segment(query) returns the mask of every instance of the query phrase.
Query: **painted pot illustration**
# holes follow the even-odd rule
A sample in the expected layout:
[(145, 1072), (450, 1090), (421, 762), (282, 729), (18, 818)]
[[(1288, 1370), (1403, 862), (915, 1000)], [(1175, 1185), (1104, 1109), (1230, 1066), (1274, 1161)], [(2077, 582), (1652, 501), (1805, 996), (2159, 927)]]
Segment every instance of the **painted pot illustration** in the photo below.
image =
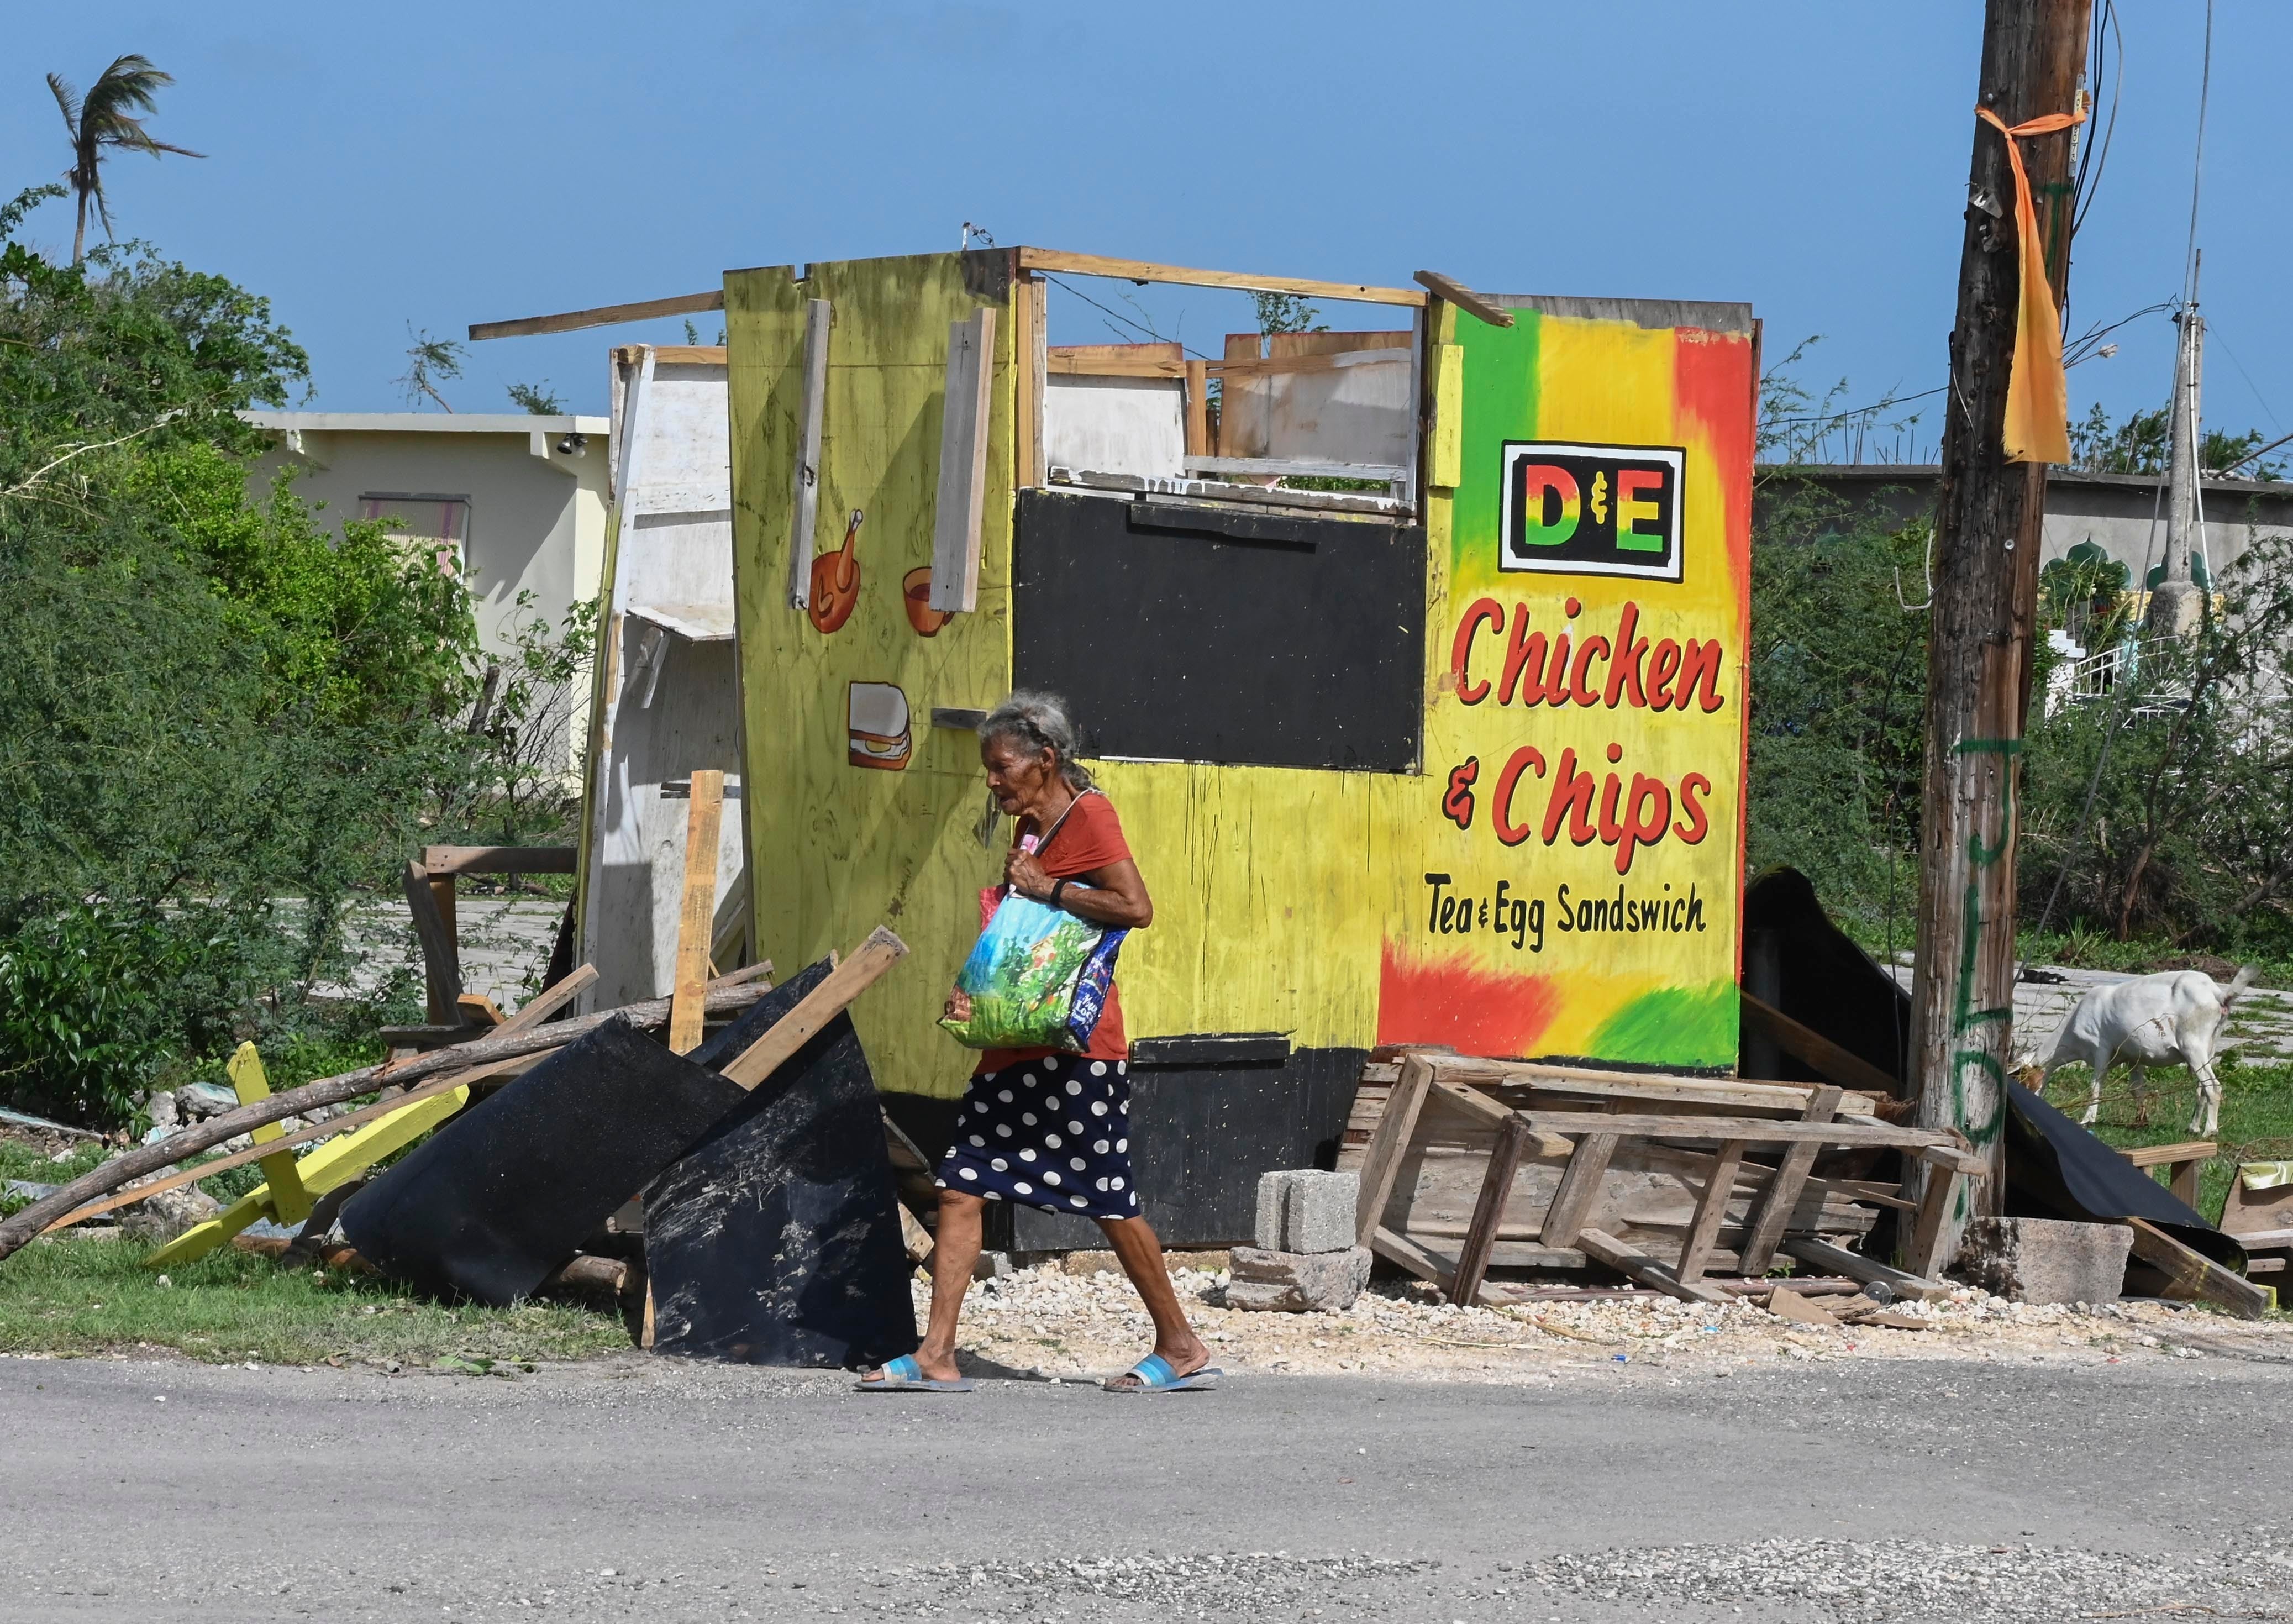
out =
[(814, 628), (824, 634), (833, 634), (848, 621), (856, 605), (861, 581), (861, 565), (856, 555), (856, 539), (864, 517), (862, 509), (853, 509), (843, 545), (839, 551), (819, 554), (813, 562), (807, 615)]
[(913, 629), (920, 636), (928, 637), (936, 635), (952, 618), (953, 611), (934, 609), (929, 605), (932, 574), (930, 565), (908, 571), (903, 581), (903, 598), (907, 617)]

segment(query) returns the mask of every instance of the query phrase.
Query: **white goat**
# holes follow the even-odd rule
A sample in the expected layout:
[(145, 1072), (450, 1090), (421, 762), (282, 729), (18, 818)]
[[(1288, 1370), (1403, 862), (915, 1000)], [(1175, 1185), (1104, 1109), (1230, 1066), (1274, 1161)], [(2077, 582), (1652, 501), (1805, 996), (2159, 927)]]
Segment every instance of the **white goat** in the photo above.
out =
[(2241, 968), (2225, 989), (2200, 970), (2167, 971), (2095, 987), (2084, 995), (2059, 1033), (2038, 1084), (2041, 1092), (2055, 1069), (2069, 1064), (2087, 1064), (2092, 1075), (2089, 1102), (2080, 1122), (2091, 1125), (2096, 1119), (2104, 1075), (2120, 1056), (2130, 1063), (2129, 1082), (2138, 1115), (2147, 1119), (2143, 1092), (2143, 1067), (2179, 1062), (2187, 1066), (2199, 1084), (2200, 1102), (2189, 1131), (2208, 1138), (2217, 1132), (2222, 1090), (2213, 1065), (2215, 1047), (2231, 1005), (2254, 980), (2257, 971), (2250, 965)]

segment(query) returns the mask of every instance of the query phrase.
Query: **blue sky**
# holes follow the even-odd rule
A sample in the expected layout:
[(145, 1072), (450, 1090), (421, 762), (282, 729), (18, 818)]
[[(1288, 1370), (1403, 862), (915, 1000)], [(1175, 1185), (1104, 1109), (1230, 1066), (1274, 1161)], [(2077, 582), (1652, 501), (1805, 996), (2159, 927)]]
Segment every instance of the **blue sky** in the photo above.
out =
[[(1981, 30), (1976, 3), (1684, 4), (1009, 6), (900, 0), (814, 7), (441, 4), (30, 6), (18, 0), (0, 85), (0, 185), (9, 191), (57, 175), (68, 159), (45, 70), (85, 85), (116, 53), (140, 50), (178, 77), (152, 128), (208, 159), (116, 158), (108, 181), (118, 230), (262, 291), (312, 354), (317, 408), (398, 410), (408, 324), (458, 337), (469, 322), (705, 289), (728, 267), (952, 248), (967, 219), (1017, 241), (1190, 264), (1397, 284), (1429, 266), (1488, 290), (1749, 300), (1765, 320), (1770, 358), (1818, 334), (1803, 376), (1819, 388), (1844, 377), (1853, 403), (1939, 383), (1952, 311)], [(2293, 431), (2293, 342), (2281, 296), (2293, 207), (2280, 84), (2293, 49), (2293, 8), (2268, 0), (2222, 0), (2216, 28), (2203, 212), (2209, 423)], [(2188, 0), (2134, 0), (2123, 19), (2127, 60), (2115, 142), (2072, 266), (2073, 329), (2173, 296), (2181, 285), (2204, 11)], [(460, 410), (507, 410), (507, 382), (548, 379), (576, 410), (602, 410), (609, 343), (683, 338), (677, 322), (476, 345), (450, 398)], [(2119, 355), (2071, 374), (2073, 409), (2152, 405), (2168, 386), (2172, 329), (2157, 314), (2126, 329)], [(1238, 295), (1143, 296), (1149, 321), (1201, 348), (1250, 321)], [(1098, 312), (1055, 294), (1054, 339), (1105, 342), (1116, 335)], [(69, 249), (69, 211), (51, 204), (29, 232)], [(1333, 307), (1331, 325), (1381, 325), (1373, 311)]]

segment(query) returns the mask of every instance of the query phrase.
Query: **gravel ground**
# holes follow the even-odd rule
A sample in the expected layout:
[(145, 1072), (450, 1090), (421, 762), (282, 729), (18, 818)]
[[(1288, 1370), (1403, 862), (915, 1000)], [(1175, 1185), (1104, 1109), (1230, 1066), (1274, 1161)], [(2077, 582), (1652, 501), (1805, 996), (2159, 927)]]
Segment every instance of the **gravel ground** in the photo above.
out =
[[(1371, 1374), (1422, 1379), (1545, 1384), (1572, 1375), (1624, 1366), (1635, 1375), (1721, 1376), (1783, 1362), (1987, 1360), (2105, 1365), (2216, 1356), (2293, 1363), (2293, 1319), (2246, 1323), (2207, 1311), (2148, 1302), (2094, 1307), (2019, 1305), (1969, 1289), (1937, 1304), (1892, 1303), (1889, 1308), (1924, 1321), (1932, 1329), (1809, 1326), (1786, 1321), (1747, 1302), (1706, 1307), (1647, 1292), (1622, 1299), (1466, 1309), (1438, 1301), (1432, 1287), (1417, 1282), (1379, 1283), (1342, 1314), (1249, 1313), (1224, 1308), (1224, 1274), (1183, 1269), (1175, 1275), (1181, 1299), (1222, 1368), (1284, 1374)], [(1126, 1368), (1151, 1345), (1151, 1326), (1126, 1279), (1117, 1274), (1069, 1275), (1046, 1266), (974, 1285), (963, 1317), (963, 1352), (983, 1374), (1015, 1369), (1066, 1380), (1100, 1377)], [(929, 1298), (920, 1281), (913, 1287), (920, 1320)]]

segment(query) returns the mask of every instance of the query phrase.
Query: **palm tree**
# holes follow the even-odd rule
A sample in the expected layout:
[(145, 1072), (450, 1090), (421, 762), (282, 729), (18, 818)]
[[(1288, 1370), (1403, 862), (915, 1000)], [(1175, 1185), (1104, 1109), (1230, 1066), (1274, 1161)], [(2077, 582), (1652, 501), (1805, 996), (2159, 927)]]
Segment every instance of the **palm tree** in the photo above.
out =
[(77, 195), (77, 213), (73, 264), (81, 263), (91, 199), (109, 238), (111, 231), (101, 169), (109, 148), (147, 152), (156, 158), (165, 152), (196, 158), (206, 156), (153, 138), (145, 129), (141, 116), (156, 112), (155, 91), (174, 81), (138, 53), (116, 58), (82, 99), (69, 83), (52, 71), (45, 78), (63, 114), (75, 159), (66, 176)]

